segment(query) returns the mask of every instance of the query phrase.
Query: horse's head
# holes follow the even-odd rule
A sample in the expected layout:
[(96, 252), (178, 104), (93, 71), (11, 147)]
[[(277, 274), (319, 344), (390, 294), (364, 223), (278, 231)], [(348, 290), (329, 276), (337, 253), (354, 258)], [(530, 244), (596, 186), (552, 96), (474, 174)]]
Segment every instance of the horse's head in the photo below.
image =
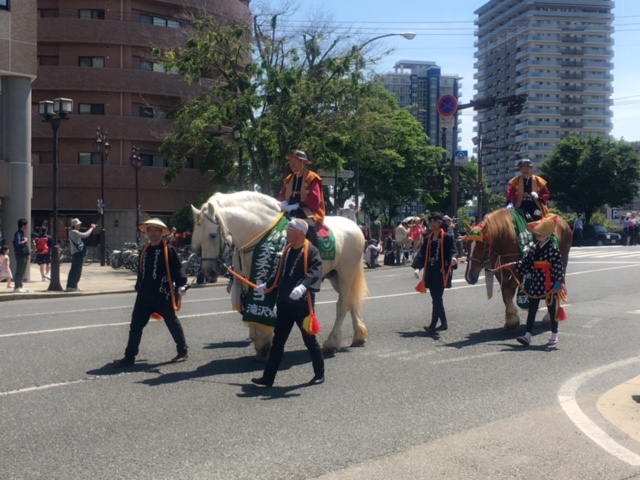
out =
[(467, 236), (466, 246), (467, 256), (467, 265), (465, 273), (465, 278), (468, 283), (472, 285), (477, 283), (480, 273), (483, 269), (489, 258), (490, 249), (488, 239), (485, 233), (482, 229), (483, 225), (479, 225), (472, 230)]
[(209, 199), (200, 210), (191, 205), (194, 218), (194, 226), (192, 238), (192, 242), (193, 246), (200, 254), (202, 262), (202, 269), (206, 275), (221, 276), (225, 271), (224, 262), (231, 242), (222, 221), (216, 212), (213, 204)]

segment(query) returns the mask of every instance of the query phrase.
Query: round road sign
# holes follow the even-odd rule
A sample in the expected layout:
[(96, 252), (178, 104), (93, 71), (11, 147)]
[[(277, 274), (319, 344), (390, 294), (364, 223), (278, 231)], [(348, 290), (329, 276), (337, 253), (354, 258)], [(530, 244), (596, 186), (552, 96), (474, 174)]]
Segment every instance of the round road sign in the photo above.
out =
[(440, 115), (446, 117), (453, 116), (456, 112), (458, 104), (456, 97), (452, 95), (443, 95), (438, 101), (437, 108)]

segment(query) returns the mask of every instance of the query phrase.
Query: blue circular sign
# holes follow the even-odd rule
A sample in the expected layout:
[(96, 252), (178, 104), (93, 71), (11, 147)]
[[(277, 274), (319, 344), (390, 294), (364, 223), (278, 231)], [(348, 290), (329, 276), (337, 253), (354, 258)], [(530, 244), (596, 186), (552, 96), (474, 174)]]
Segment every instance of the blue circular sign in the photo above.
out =
[(452, 95), (443, 95), (439, 100), (437, 106), (438, 111), (440, 115), (447, 117), (454, 115), (456, 112), (458, 104), (456, 97)]

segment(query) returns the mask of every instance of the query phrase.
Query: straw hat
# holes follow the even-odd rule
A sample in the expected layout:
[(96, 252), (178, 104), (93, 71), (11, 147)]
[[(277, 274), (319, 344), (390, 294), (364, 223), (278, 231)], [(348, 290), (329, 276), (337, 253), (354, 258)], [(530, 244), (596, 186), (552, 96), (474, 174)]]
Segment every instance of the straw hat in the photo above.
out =
[(170, 231), (166, 225), (160, 220), (156, 218), (153, 218), (146, 221), (138, 227), (141, 232), (146, 233), (149, 226), (156, 226), (162, 228), (162, 236), (166, 236), (170, 234)]
[(546, 237), (550, 237), (554, 233), (558, 220), (557, 215), (551, 214), (540, 221), (527, 224), (527, 228), (532, 234), (541, 236)]
[(312, 162), (308, 158), (305, 152), (301, 150), (296, 150), (290, 154), (285, 157), (288, 159), (292, 159), (292, 158), (301, 160), (306, 164), (311, 164)]

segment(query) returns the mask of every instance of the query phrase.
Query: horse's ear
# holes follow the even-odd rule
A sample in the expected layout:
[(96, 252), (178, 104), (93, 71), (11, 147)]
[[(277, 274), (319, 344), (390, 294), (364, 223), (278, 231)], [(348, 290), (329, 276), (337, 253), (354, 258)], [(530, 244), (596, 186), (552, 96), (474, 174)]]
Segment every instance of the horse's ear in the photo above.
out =
[(191, 206), (192, 212), (194, 216), (194, 218), (199, 216), (201, 212), (197, 208), (192, 205)]

